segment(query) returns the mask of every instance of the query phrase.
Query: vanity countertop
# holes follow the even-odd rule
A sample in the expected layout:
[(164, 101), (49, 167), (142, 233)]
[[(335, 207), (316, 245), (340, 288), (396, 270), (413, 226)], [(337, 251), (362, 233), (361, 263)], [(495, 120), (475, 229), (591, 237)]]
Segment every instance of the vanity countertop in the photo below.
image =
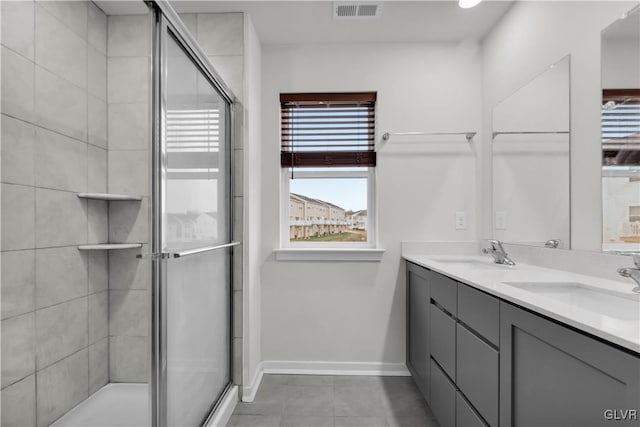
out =
[[(429, 255), (405, 253), (403, 258), (409, 261), (452, 278), (458, 281), (540, 314), (636, 352), (640, 354), (640, 295), (630, 292), (634, 285), (631, 280), (623, 282), (519, 263), (513, 267), (495, 264), (492, 258), (483, 256)], [(547, 289), (539, 292), (543, 288)]]

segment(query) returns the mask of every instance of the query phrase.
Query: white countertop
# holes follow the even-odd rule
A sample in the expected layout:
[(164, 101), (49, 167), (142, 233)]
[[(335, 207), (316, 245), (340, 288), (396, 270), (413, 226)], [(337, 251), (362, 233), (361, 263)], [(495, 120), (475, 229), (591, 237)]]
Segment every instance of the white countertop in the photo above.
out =
[[(640, 353), (640, 295), (630, 292), (634, 285), (631, 280), (622, 282), (519, 263), (513, 267), (494, 264), (492, 258), (485, 256), (431, 255), (404, 253), (404, 259), (442, 274), (503, 299), (631, 350)], [(579, 299), (565, 294), (561, 299), (552, 293), (532, 292), (524, 288), (507, 284), (505, 282), (579, 283), (589, 289), (596, 289), (604, 293), (601, 307), (598, 301), (590, 306)]]

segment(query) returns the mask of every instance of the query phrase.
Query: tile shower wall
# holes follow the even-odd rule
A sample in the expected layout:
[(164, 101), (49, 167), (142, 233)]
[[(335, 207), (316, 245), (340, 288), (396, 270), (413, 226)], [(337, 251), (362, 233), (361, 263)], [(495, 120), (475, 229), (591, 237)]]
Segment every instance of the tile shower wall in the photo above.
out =
[[(233, 240), (244, 242), (243, 224), (244, 210), (244, 128), (245, 124), (244, 91), (245, 82), (244, 59), (244, 15), (240, 13), (205, 13), (203, 14), (180, 14), (181, 18), (196, 40), (220, 76), (234, 93), (238, 100), (235, 106), (234, 177), (234, 221)], [(242, 376), (243, 360), (242, 356), (243, 340), (243, 260), (244, 244), (234, 247), (233, 272), (233, 353), (234, 357), (232, 378), (234, 383), (242, 385)]]
[[(148, 243), (149, 223), (148, 213), (149, 205), (149, 104), (149, 24), (147, 16), (109, 16), (108, 21), (108, 166), (108, 192), (143, 195), (142, 203), (111, 203), (109, 210), (109, 237), (112, 242)], [(149, 292), (150, 276), (148, 263), (136, 260), (137, 250), (112, 251), (109, 260), (109, 345), (110, 382), (144, 382), (148, 381), (149, 319)], [(243, 14), (213, 14), (181, 15), (184, 21), (222, 77), (241, 100), (243, 89)], [(234, 254), (234, 325), (235, 383), (241, 383), (242, 315), (242, 247), (236, 247)], [(242, 120), (243, 110), (240, 102), (236, 110), (236, 126), (234, 207), (236, 213), (234, 234), (237, 240), (242, 240), (243, 180)]]
[(107, 22), (105, 14), (91, 2), (2, 1), (1, 47), (2, 79), (2, 185), (2, 296), (1, 313), (2, 353), (1, 388), (3, 426), (46, 426), (108, 382), (108, 259), (106, 253), (86, 253), (78, 250), (77, 244), (104, 242), (108, 239), (105, 203), (78, 199), (76, 192), (104, 192), (106, 188), (107, 158), (107, 113), (106, 48)]
[[(113, 193), (143, 196), (142, 202), (111, 202), (109, 208), (109, 238), (111, 242), (138, 243), (149, 244), (149, 176), (150, 116), (149, 107), (150, 21), (147, 15), (131, 16), (108, 16), (107, 60), (108, 64), (108, 192)], [(109, 255), (109, 360), (111, 382), (147, 382), (149, 374), (149, 311), (150, 305), (149, 286), (150, 278), (148, 262), (137, 260), (136, 256), (141, 250), (112, 251)], [(149, 252), (146, 246), (143, 251)]]

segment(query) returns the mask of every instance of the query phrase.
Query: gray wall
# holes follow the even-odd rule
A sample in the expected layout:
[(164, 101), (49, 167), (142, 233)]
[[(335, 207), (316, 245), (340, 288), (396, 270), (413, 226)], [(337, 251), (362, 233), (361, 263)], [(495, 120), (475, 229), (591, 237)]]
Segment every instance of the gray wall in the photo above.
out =
[[(108, 382), (144, 382), (148, 381), (149, 341), (149, 264), (135, 259), (140, 250), (80, 252), (77, 244), (113, 242), (148, 243), (149, 175), (149, 37), (148, 16), (106, 16), (91, 2), (31, 2), (2, 2), (2, 242), (2, 426), (46, 426)], [(194, 15), (192, 28), (221, 75), (240, 98), (243, 91), (243, 19), (241, 13), (223, 19), (230, 25), (220, 28), (216, 15)], [(240, 383), (242, 336), (242, 247), (236, 250), (234, 298), (237, 315), (233, 341), (236, 352), (235, 380)], [(243, 151), (242, 147), (243, 107), (238, 105), (238, 143), (236, 147), (236, 238), (242, 240)], [(144, 196), (142, 202), (101, 202), (76, 198), (77, 192), (109, 192)], [(216, 43), (221, 37), (232, 40), (230, 45)]]
[[(108, 16), (108, 192), (143, 196), (143, 202), (111, 202), (109, 208), (109, 238), (111, 242), (149, 243), (149, 136), (149, 91), (150, 19), (148, 15), (132, 16)], [(135, 257), (141, 250), (111, 251), (109, 255), (109, 318), (110, 382), (147, 382), (149, 371), (149, 316), (150, 298), (148, 290), (150, 278), (149, 261), (139, 261)], [(146, 246), (143, 251), (149, 252)]]
[(2, 240), (2, 426), (46, 426), (108, 381), (108, 330), (107, 253), (81, 253), (76, 246), (81, 244), (107, 241), (107, 213), (105, 203), (80, 200), (75, 193), (83, 191), (106, 191), (106, 127), (106, 16), (91, 2), (41, 2), (2, 2)]
[[(149, 122), (149, 16), (108, 16), (108, 190), (112, 193), (143, 195), (142, 203), (111, 203), (109, 210), (109, 237), (112, 242), (148, 243), (149, 227)], [(113, 251), (109, 254), (109, 302), (110, 382), (144, 382), (148, 381), (149, 321), (150, 299), (148, 289), (150, 282), (149, 266), (147, 262), (134, 259), (139, 250)], [(244, 29), (242, 14), (188, 14), (181, 17), (221, 76), (241, 101), (237, 107), (236, 144), (234, 148), (235, 170), (234, 206), (235, 210), (234, 231), (235, 240), (242, 240), (243, 192), (243, 108), (242, 101), (244, 85), (243, 58)], [(234, 251), (234, 346), (235, 364), (234, 381), (241, 384), (242, 318), (242, 246)]]
[(232, 376), (234, 384), (243, 384), (242, 376), (243, 362), (243, 282), (243, 266), (245, 245), (243, 220), (244, 214), (244, 146), (246, 118), (246, 109), (244, 104), (245, 74), (245, 22), (243, 13), (205, 13), (201, 14), (180, 14), (181, 18), (196, 40), (220, 76), (236, 96), (238, 101), (235, 106), (234, 177), (233, 199), (234, 205), (234, 219), (233, 240), (243, 242), (234, 248), (233, 277), (233, 371)]

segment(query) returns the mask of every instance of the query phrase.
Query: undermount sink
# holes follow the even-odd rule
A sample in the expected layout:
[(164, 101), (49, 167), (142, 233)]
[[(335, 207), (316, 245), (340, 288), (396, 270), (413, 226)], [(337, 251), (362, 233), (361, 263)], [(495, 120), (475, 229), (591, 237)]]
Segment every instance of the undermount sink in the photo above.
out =
[(576, 282), (502, 282), (505, 284), (566, 304), (605, 315), (609, 317), (624, 320), (640, 320), (640, 296), (612, 291)]
[(485, 261), (467, 259), (449, 258), (434, 258), (434, 261), (445, 264), (449, 264), (462, 267), (471, 268), (493, 269), (502, 270), (507, 270), (514, 269), (514, 266), (511, 266), (503, 264), (499, 264), (495, 263), (488, 259)]

